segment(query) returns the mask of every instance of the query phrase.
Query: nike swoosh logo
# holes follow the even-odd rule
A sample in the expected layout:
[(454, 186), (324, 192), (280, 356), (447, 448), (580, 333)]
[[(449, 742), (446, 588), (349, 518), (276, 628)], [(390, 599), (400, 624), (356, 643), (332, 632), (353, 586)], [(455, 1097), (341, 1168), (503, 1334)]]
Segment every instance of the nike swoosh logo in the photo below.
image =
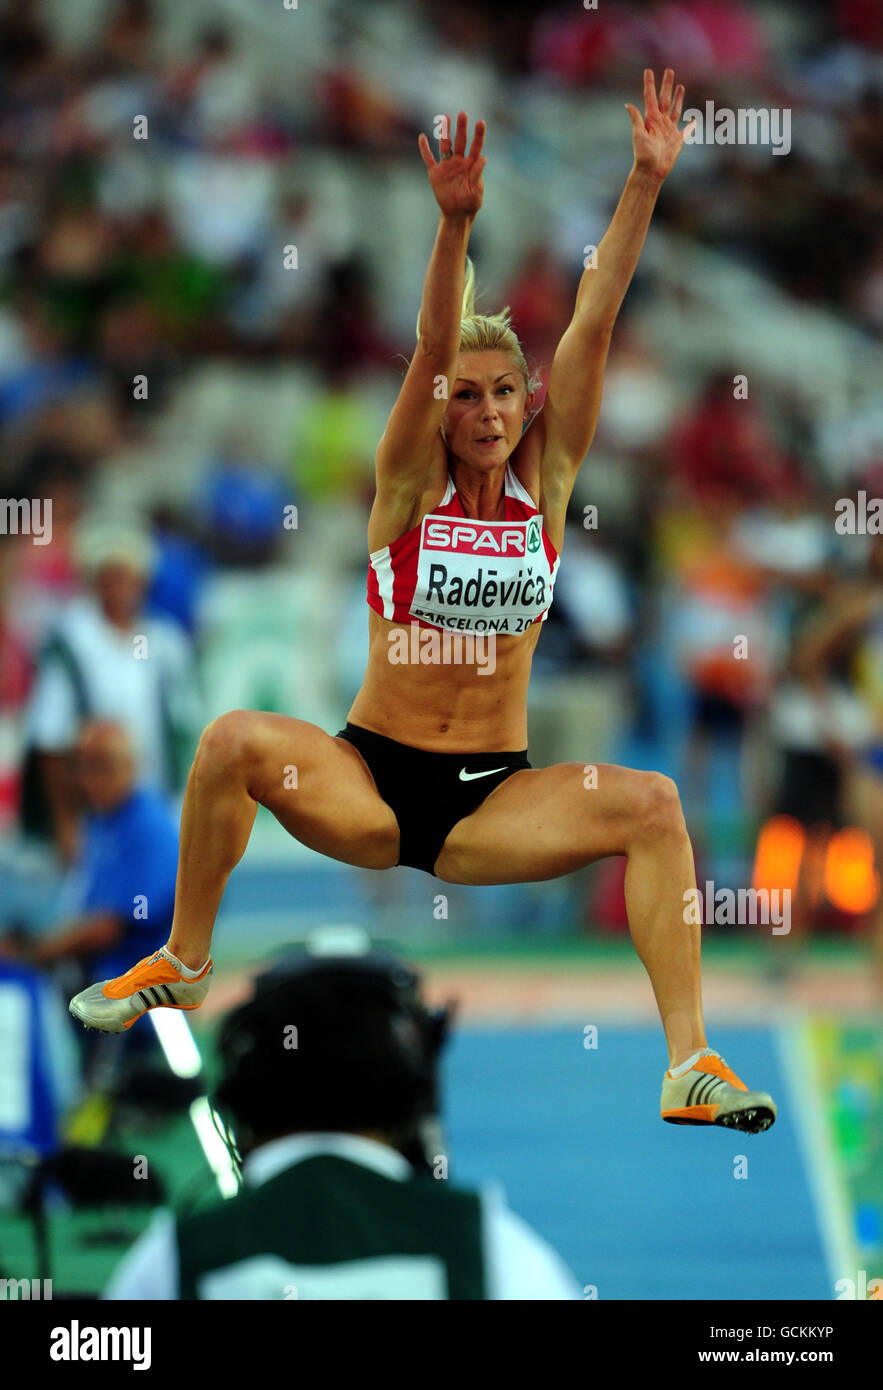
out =
[(507, 770), (505, 767), (472, 773), (468, 773), (464, 767), (460, 772), (459, 776), (459, 780), (467, 781), (491, 775), (496, 772)]

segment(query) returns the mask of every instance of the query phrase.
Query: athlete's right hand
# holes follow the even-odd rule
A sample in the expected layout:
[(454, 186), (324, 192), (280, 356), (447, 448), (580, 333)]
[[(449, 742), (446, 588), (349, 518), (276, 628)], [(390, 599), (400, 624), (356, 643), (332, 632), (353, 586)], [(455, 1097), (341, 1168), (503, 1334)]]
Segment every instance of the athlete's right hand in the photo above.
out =
[(466, 155), (467, 114), (462, 111), (458, 113), (453, 145), (450, 138), (450, 122), (448, 118), (448, 135), (439, 142), (442, 155), (452, 150), (450, 157), (435, 159), (431, 151), (427, 137), (421, 132), (418, 143), (421, 155), (427, 168), (434, 195), (442, 213), (449, 216), (464, 215), (475, 215), (482, 205), (484, 188), (481, 177), (486, 161), (480, 154), (486, 127), (483, 120), (477, 121), (471, 148)]

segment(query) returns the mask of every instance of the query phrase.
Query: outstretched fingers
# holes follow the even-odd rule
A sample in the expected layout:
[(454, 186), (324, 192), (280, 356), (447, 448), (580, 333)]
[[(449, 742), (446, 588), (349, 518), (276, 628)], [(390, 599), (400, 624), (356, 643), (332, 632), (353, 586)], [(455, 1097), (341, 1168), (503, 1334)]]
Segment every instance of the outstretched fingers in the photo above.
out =
[(422, 131), (418, 138), (418, 147), (427, 170), (431, 171), (436, 165), (437, 161), (433, 155), (427, 137)]
[(671, 115), (672, 92), (674, 81), (674, 71), (670, 68), (665, 68), (662, 83), (660, 90), (658, 103), (661, 114), (666, 115)]
[(684, 84), (675, 84), (674, 69), (666, 68), (663, 73), (658, 98), (653, 69), (644, 69), (644, 95), (645, 111), (643, 117), (633, 104), (625, 103), (631, 121), (636, 163), (636, 167), (651, 170), (660, 178), (665, 178), (670, 171), (684, 142), (691, 137), (696, 127), (695, 119), (683, 130), (678, 129), (685, 97)]
[(634, 134), (644, 130), (644, 119), (634, 105), (630, 103), (626, 103), (626, 108), (630, 117)]
[[(467, 113), (460, 111), (457, 116), (453, 142), (451, 136), (451, 120), (449, 116), (444, 116), (443, 133), (439, 137), (439, 159), (435, 158), (426, 135), (421, 132), (418, 138), (418, 147), (426, 168), (431, 171), (442, 158), (452, 155), (461, 157), (465, 154), (468, 122)], [(483, 120), (478, 120), (476, 125), (468, 157), (471, 162), (480, 154), (487, 126)]]
[[(462, 111), (457, 114), (455, 131), (451, 131), (450, 117), (446, 115), (438, 118), (439, 156), (435, 157), (426, 134), (421, 131), (418, 136), (418, 147), (440, 205), (444, 210), (449, 204), (451, 208), (477, 203), (480, 208), (483, 191), (481, 177), (487, 161), (481, 154), (486, 127), (483, 119), (476, 122), (471, 144), (467, 155), (468, 116)], [(441, 199), (438, 194), (441, 188), (448, 190)], [(440, 173), (443, 161), (452, 160), (444, 166), (444, 173)]]
[(460, 157), (465, 154), (466, 142), (467, 116), (465, 112), (460, 111), (457, 116), (456, 128), (453, 152), (454, 155)]
[(482, 120), (477, 120), (469, 155), (469, 159), (474, 159), (480, 154), (486, 129), (486, 123)]
[(439, 136), (439, 143), (440, 157), (445, 157), (452, 152), (451, 129), (451, 119), (449, 115), (444, 115), (443, 133)]
[[(450, 118), (447, 114), (442, 118), (442, 133), (438, 136), (439, 146), (439, 159), (446, 157), (451, 152)], [(425, 165), (430, 172), (439, 163), (432, 152), (428, 139), (422, 131), (418, 138), (418, 146)]]
[(657, 99), (654, 74), (652, 69), (644, 69), (644, 101), (646, 114), (648, 117), (658, 112), (659, 109)]

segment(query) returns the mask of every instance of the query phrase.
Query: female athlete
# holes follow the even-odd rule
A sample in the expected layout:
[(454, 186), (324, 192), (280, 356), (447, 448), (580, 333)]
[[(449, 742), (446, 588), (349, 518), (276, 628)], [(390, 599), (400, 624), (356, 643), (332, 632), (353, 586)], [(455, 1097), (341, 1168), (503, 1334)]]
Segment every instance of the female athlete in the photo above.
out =
[(526, 702), (532, 655), (552, 599), (570, 493), (595, 431), (612, 328), (639, 257), (658, 192), (682, 149), (685, 131), (678, 128), (685, 92), (667, 69), (657, 96), (653, 72), (644, 72), (644, 117), (629, 103), (635, 159), (610, 225), (578, 288), (574, 313), (554, 356), (544, 408), (533, 413), (534, 385), (506, 311), (490, 316), (475, 314), (467, 241), (482, 200), (484, 122), (478, 121), (467, 153), (467, 116), (461, 111), (436, 160), (423, 134), (418, 144), (441, 215), (422, 293), (417, 346), (376, 454), (376, 494), (368, 523), (370, 652), (366, 674), (343, 729), (334, 737), (306, 721), (271, 713), (232, 710), (205, 729), (191, 769), (183, 811), (175, 915), (168, 944), (117, 979), (91, 986), (72, 1001), (71, 1012), (88, 1027), (121, 1032), (153, 1007), (198, 1008), (208, 991), (212, 927), (229, 875), (245, 851), (259, 803), (269, 808), (292, 836), (323, 855), (364, 869), (411, 865), (450, 883), (488, 885), (553, 879), (608, 855), (626, 855), (625, 897), (632, 938), (654, 988), (670, 1056), (662, 1087), (661, 1115), (674, 1123), (715, 1124), (756, 1133), (772, 1124), (777, 1110), (769, 1094), (750, 1091), (706, 1041), (701, 1011), (700, 930), (684, 907), (695, 884), (692, 852), (675, 784), (663, 775), (601, 764), (593, 777), (582, 760), (536, 770), (528, 764)]

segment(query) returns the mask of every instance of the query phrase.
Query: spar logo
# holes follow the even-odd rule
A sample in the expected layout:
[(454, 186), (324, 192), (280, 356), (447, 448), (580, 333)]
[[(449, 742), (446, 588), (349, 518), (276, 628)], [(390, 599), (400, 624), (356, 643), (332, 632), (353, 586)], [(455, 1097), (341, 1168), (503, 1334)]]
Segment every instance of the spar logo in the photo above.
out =
[(534, 552), (540, 547), (540, 534), (538, 522), (534, 518), (529, 523), (495, 522), (472, 522), (457, 520), (426, 518), (424, 522), (423, 549), (470, 555), (523, 556), (529, 551)]

